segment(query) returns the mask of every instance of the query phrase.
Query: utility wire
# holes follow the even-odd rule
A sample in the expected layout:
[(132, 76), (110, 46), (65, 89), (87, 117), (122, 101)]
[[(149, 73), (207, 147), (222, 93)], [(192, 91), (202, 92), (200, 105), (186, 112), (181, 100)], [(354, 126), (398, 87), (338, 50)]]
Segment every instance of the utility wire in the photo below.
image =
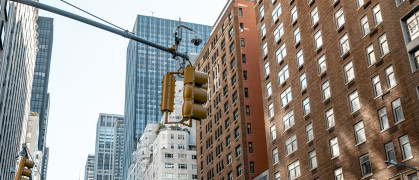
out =
[(131, 34), (135, 34), (131, 32), (126, 29), (123, 28), (112, 23), (97, 16), (91, 13), (87, 12), (87, 11), (80, 8), (64, 0), (59, 0), (79, 10), (83, 12), (100, 20), (106, 23), (119, 29)]

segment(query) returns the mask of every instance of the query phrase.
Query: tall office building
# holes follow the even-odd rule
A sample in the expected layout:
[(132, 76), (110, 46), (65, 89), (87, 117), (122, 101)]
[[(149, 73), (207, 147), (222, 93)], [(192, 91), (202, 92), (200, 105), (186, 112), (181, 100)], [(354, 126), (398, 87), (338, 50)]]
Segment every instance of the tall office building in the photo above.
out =
[(85, 168), (85, 173), (84, 180), (93, 180), (94, 174), (95, 155), (89, 154), (86, 161)]
[[(166, 72), (172, 72), (177, 71), (176, 64), (180, 62), (172, 59), (172, 55), (168, 53), (134, 41), (130, 41), (127, 49), (126, 78), (125, 107), (125, 142), (124, 172), (128, 169), (132, 161), (131, 155), (135, 149), (137, 140), (142, 134), (145, 128), (148, 123), (155, 123), (159, 122), (161, 118), (160, 105), (162, 84), (161, 84), (163, 76)], [(138, 15), (133, 30), (133, 32), (138, 36), (164, 46), (171, 46), (173, 43), (173, 30), (177, 25), (182, 24), (194, 29), (202, 38), (205, 43), (208, 38), (210, 31), (210, 26), (165, 19), (154, 17)], [(182, 41), (178, 49), (181, 52), (185, 52), (198, 54), (201, 52), (203, 45), (199, 46), (194, 46), (190, 41), (194, 32), (182, 28)]]
[(107, 114), (101, 113), (98, 119), (96, 133), (95, 159), (94, 166), (94, 180), (117, 180), (121, 179), (121, 168), (122, 162), (121, 158), (123, 155), (123, 139), (121, 129), (123, 129), (124, 118), (123, 115)]
[(22, 144), (26, 137), (26, 127), (30, 110), (30, 99), (33, 75), (35, 64), (37, 48), (36, 43), (36, 20), (38, 17), (38, 10), (32, 7), (5, 0), (1, 0), (0, 35), (0, 148), (0, 177), (3, 179), (13, 179), (15, 175), (10, 170), (17, 167), (17, 162), (15, 158), (22, 149)]
[(49, 159), (49, 147), (45, 147), (43, 151), (42, 160), (42, 171), (41, 169), (42, 174), (41, 176), (41, 180), (46, 180), (47, 178), (48, 163)]
[(229, 0), (220, 15), (213, 27), (211, 36), (195, 64), (195, 69), (209, 74), (208, 101), (206, 105), (208, 112), (208, 117), (197, 125), (198, 173), (198, 179), (252, 179), (267, 170), (268, 165), (263, 118), (262, 95), (260, 81), (259, 67), (256, 26), (256, 21), (253, 1), (243, 0)]
[[(30, 108), (32, 112), (37, 112), (39, 115), (39, 129), (38, 146), (38, 150), (43, 151), (45, 150), (46, 140), (48, 121), (49, 105), (50, 101), (49, 97), (48, 88), (49, 77), (51, 58), (53, 38), (53, 18), (44, 17), (40, 16), (37, 21), (38, 29), (37, 28), (38, 35), (37, 39), (40, 44), (37, 45), (39, 50), (36, 57), (35, 70), (33, 78), (32, 92), (31, 99)], [(47, 173), (47, 169), (42, 166), (40, 166), (43, 175)], [(45, 176), (42, 176), (41, 179), (46, 180)]]
[(387, 160), (416, 167), (419, 163), (419, 125), (419, 97), (418, 51), (419, 47), (418, 30), (419, 1), (410, 0), (358, 0), (350, 1), (340, 0), (324, 1), (310, 0), (306, 1), (292, 0), (260, 0), (256, 5), (260, 68), (262, 77), (263, 97), (270, 177), (280, 179), (418, 179), (418, 173), (406, 167), (386, 164)]

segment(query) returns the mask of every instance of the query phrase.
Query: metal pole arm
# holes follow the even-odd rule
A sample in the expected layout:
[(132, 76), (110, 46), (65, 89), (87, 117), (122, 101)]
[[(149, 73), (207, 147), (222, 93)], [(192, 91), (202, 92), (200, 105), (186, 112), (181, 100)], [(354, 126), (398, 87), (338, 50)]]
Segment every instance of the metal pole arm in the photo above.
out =
[(136, 41), (153, 47), (167, 52), (172, 54), (175, 56), (179, 56), (185, 59), (189, 59), (190, 58), (186, 54), (175, 51), (169, 48), (152, 42), (129, 33), (128, 31), (123, 31), (95, 21), (86, 18), (54, 7), (34, 1), (28, 0), (9, 0), (16, 2), (24, 4), (41, 9), (47, 11), (67, 17), (90, 25), (113, 33), (120, 35), (126, 38), (131, 39)]

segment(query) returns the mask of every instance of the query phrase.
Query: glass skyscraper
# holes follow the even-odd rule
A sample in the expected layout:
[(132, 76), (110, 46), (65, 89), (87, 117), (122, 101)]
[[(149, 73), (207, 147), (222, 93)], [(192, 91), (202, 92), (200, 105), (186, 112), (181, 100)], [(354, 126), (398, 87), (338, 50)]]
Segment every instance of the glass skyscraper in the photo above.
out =
[[(172, 59), (172, 55), (168, 53), (135, 41), (130, 40), (127, 50), (126, 77), (125, 108), (125, 142), (124, 171), (126, 172), (132, 160), (132, 152), (134, 151), (137, 139), (141, 136), (145, 128), (148, 123), (156, 123), (160, 121), (162, 116), (160, 110), (160, 106), (162, 83), (163, 75), (167, 72), (177, 71), (176, 60)], [(173, 44), (173, 30), (177, 25), (182, 24), (187, 26), (197, 31), (205, 43), (210, 35), (211, 26), (190, 23), (147, 16), (138, 15), (133, 29), (133, 33), (140, 37), (161, 45), (169, 47)], [(203, 47), (203, 43), (199, 46), (195, 46), (190, 42), (193, 32), (184, 29), (181, 31), (182, 39), (177, 51), (199, 54)]]

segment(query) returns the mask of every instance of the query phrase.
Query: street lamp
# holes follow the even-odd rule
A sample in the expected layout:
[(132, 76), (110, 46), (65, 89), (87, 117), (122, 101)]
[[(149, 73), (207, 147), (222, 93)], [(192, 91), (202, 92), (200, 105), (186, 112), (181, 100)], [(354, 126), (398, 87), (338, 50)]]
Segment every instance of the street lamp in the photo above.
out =
[(405, 164), (401, 164), (393, 161), (385, 161), (385, 163), (394, 165), (399, 166), (404, 166), (409, 168), (417, 172), (419, 172), (419, 170), (410, 166)]

